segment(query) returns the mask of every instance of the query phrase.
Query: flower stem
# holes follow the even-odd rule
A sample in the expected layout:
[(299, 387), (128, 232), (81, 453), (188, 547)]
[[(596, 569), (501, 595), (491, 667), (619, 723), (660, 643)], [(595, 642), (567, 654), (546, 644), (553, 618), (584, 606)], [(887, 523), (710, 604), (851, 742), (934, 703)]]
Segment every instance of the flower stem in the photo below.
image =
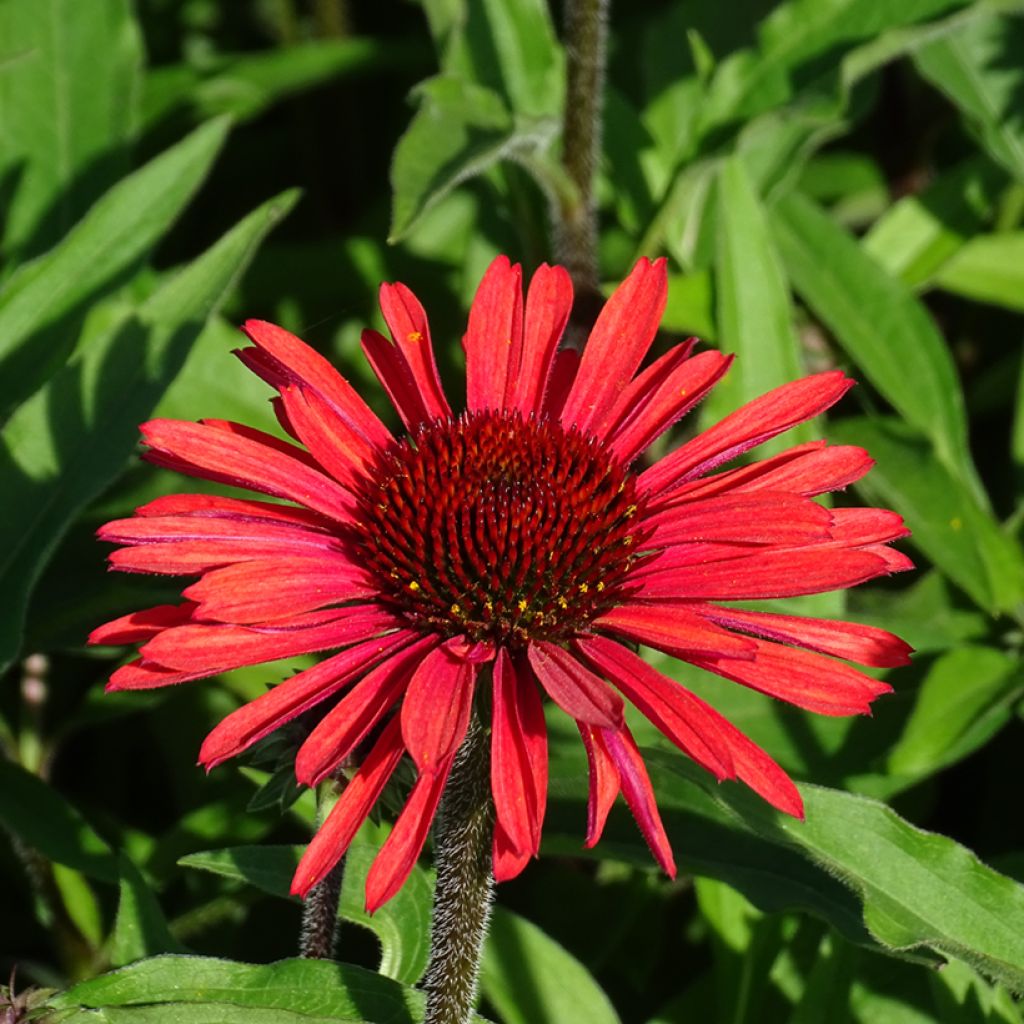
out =
[(424, 1024), (468, 1024), (473, 1010), (482, 949), (487, 930), (493, 891), (492, 856), (491, 850), (494, 822), (489, 770), (489, 736), (474, 714), (466, 738), (457, 753), (435, 826), (435, 857), (437, 876), (433, 908), (430, 962), (422, 985), (428, 994)]
[(563, 134), (562, 164), (574, 187), (572, 199), (564, 194), (560, 203), (556, 239), (559, 259), (571, 273), (576, 293), (576, 302), (570, 325), (570, 340), (580, 343), (573, 335), (588, 331), (602, 303), (599, 287), (597, 247), (597, 220), (594, 196), (594, 177), (600, 154), (608, 11), (610, 0), (565, 0), (565, 42), (567, 57), (567, 79)]
[(322, 881), (312, 888), (307, 895), (303, 907), (299, 952), (301, 957), (313, 959), (329, 959), (333, 957), (337, 933), (338, 909), (344, 874), (345, 859), (344, 855)]

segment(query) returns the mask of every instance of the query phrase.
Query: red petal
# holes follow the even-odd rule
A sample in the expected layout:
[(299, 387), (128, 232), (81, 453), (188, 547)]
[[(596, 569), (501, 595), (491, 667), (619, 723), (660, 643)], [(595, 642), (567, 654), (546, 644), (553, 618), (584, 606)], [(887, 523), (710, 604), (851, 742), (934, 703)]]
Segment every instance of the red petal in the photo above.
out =
[(315, 390), (298, 385), (289, 384), (282, 387), (280, 400), (289, 424), (295, 435), (311, 453), (317, 464), (349, 490), (360, 486), (365, 474), (365, 467), (374, 460), (374, 448), (360, 435)]
[(561, 422), (567, 426), (574, 425), (584, 431), (589, 430), (629, 385), (655, 337), (667, 299), (667, 280), (666, 261), (662, 258), (652, 262), (643, 257), (604, 306), (591, 333), (581, 358), (579, 370), (561, 414)]
[(421, 774), (435, 770), (454, 755), (466, 735), (479, 665), (452, 656), (443, 645), (429, 652), (416, 668), (408, 684), (401, 711), (402, 732), (405, 745)]
[(414, 786), (410, 796), (393, 829), (376, 858), (368, 874), (366, 885), (366, 910), (372, 913), (394, 896), (404, 883), (414, 866), (424, 843), (446, 783), (451, 766), (449, 761), (435, 772), (421, 775)]
[(603, 743), (597, 739), (597, 730), (582, 722), (576, 721), (587, 754), (589, 778), (587, 821), (586, 848), (592, 848), (599, 840), (604, 829), (608, 816), (620, 789), (618, 769)]
[(682, 686), (658, 672), (640, 657), (616, 642), (603, 637), (581, 637), (576, 640), (576, 647), (620, 689), (624, 696), (654, 724), (662, 733), (686, 754), (720, 779), (735, 777), (735, 771), (728, 741), (714, 720), (708, 717), (706, 705)]
[(419, 424), (431, 421), (427, 409), (411, 370), (399, 349), (390, 341), (378, 332), (371, 329), (364, 329), (361, 336), (361, 347), (366, 358), (388, 395), (393, 406), (398, 412), (407, 429), (411, 431)]
[(504, 401), (507, 382), (518, 368), (523, 341), (523, 307), (521, 266), (511, 264), (506, 256), (498, 256), (491, 264), (479, 286), (471, 307), (467, 331), (463, 343), (466, 355), (467, 407), (469, 411), (502, 408)]
[(548, 760), (546, 730), (541, 699), (534, 680), (524, 667), (514, 666), (506, 650), (501, 648), (493, 669), (493, 697), (491, 779), (497, 819), (513, 849), (527, 856), (538, 852), (546, 801)]
[(683, 552), (685, 572), (672, 560), (672, 548), (637, 569), (632, 579), (645, 585), (638, 596), (646, 598), (669, 597), (682, 599), (747, 600), (798, 596), (852, 587), (887, 572), (884, 561), (876, 555), (859, 551), (817, 547), (757, 550), (748, 555), (701, 564), (692, 564), (690, 552)]
[(165, 630), (148, 642), (140, 651), (147, 660), (171, 669), (210, 675), (236, 668), (346, 645), (404, 625), (393, 614), (373, 605), (363, 605), (343, 609), (309, 613), (284, 624), (273, 626), (260, 625), (251, 627), (222, 624), (190, 624)]
[(333, 522), (307, 509), (275, 503), (204, 494), (173, 494), (160, 497), (136, 509), (136, 517), (160, 517), (183, 516), (199, 518), (221, 518), (239, 522), (272, 523), (300, 526), (312, 530), (333, 530)]
[(687, 481), (710, 471), (723, 463), (804, 421), (818, 415), (839, 400), (854, 383), (840, 371), (829, 371), (786, 384), (748, 403), (669, 455), (641, 474), (639, 481), (642, 491), (652, 495), (664, 495)]
[(197, 616), (209, 620), (238, 623), (264, 623), (343, 602), (375, 595), (377, 587), (364, 570), (343, 556), (324, 552), (320, 557), (301, 557), (293, 556), (241, 562), (207, 572), (200, 581), (185, 589), (184, 595), (198, 603)]
[(628, 604), (619, 606), (593, 620), (593, 626), (622, 635), (673, 654), (681, 651), (686, 658), (698, 651), (720, 657), (752, 658), (755, 647), (755, 642), (720, 629), (708, 630), (706, 621), (686, 608), (678, 606)]
[(880, 544), (907, 537), (910, 533), (899, 514), (888, 510), (875, 508), (845, 508), (833, 510), (832, 538), (834, 546), (853, 547)]
[(658, 511), (644, 518), (643, 527), (655, 529), (649, 540), (652, 546), (698, 541), (734, 541), (752, 544), (801, 545), (830, 539), (831, 513), (821, 505), (797, 494), (771, 491), (755, 491), (726, 494), (682, 503)]
[(427, 636), (391, 657), (367, 675), (328, 712), (301, 746), (296, 757), (295, 767), (296, 777), (303, 784), (314, 786), (338, 767), (383, 718), (401, 696), (417, 664), (438, 642), (437, 637)]
[[(275, 325), (257, 320), (248, 320), (242, 329), (259, 349), (263, 365), (271, 369), (277, 378), (269, 382), (275, 387), (280, 383), (299, 383), (318, 393), (348, 425), (375, 447), (386, 448), (392, 440), (391, 434), (354, 389), (325, 358), (295, 336)], [(247, 353), (241, 352), (242, 359), (259, 372), (245, 357)]]
[(90, 645), (116, 645), (140, 643), (150, 639), (165, 629), (182, 625), (191, 619), (195, 606), (193, 602), (186, 602), (180, 605), (165, 604), (127, 614), (98, 627), (91, 632), (88, 639)]
[(898, 637), (886, 631), (863, 624), (750, 611), (708, 605), (698, 608), (700, 614), (728, 628), (751, 633), (775, 641), (793, 644), (826, 654), (848, 659), (866, 665), (878, 667), (894, 667), (909, 664), (913, 649)]
[(843, 663), (813, 652), (787, 647), (764, 641), (754, 641), (757, 645), (757, 655), (753, 661), (692, 659), (693, 664), (773, 697), (820, 714), (839, 716), (869, 712), (871, 702), (879, 696), (892, 690), (888, 684), (872, 678)]
[(337, 483), (293, 456), (247, 438), (227, 433), (207, 425), (166, 420), (153, 420), (139, 427), (151, 450), (145, 455), (150, 462), (184, 473), (262, 492), (293, 501), (343, 522), (349, 522), (355, 507), (355, 499)]
[(380, 292), (381, 309), (395, 343), (395, 349), (407, 366), (417, 388), (426, 419), (451, 419), (452, 413), (444, 393), (436, 363), (426, 314), (418, 300), (406, 286), (397, 283), (381, 285)]
[(117, 669), (112, 675), (105, 688), (105, 692), (112, 692), (128, 690), (148, 690), (200, 679), (212, 673), (204, 672), (190, 672), (173, 670), (138, 659)]
[(528, 646), (529, 662), (538, 679), (553, 701), (564, 711), (579, 722), (617, 727), (623, 722), (623, 707), (621, 699), (600, 679), (583, 666), (574, 655), (552, 643), (541, 641)]
[(518, 368), (506, 382), (505, 407), (519, 409), (525, 418), (532, 414), (540, 414), (558, 343), (564, 331), (572, 307), (573, 291), (570, 275), (563, 267), (542, 264), (532, 278), (527, 295), (522, 350)]
[(492, 858), (492, 870), (496, 882), (503, 882), (508, 881), (518, 876), (529, 862), (531, 856), (529, 852), (520, 854), (501, 826), (500, 820), (495, 823)]
[(714, 351), (707, 351), (685, 361), (661, 377), (652, 378), (650, 387), (623, 392), (628, 401), (623, 414), (606, 433), (611, 451), (624, 462), (629, 463), (647, 449), (651, 443), (707, 396), (729, 368), (733, 358)]
[(667, 874), (673, 879), (677, 873), (671, 848), (658, 811), (653, 790), (642, 757), (630, 732), (624, 724), (620, 730), (598, 729), (595, 734), (598, 743), (603, 743), (618, 770), (620, 787), (628, 805), (655, 859)]
[(342, 857), (386, 785), (404, 753), (397, 717), (387, 725), (370, 753), (354, 776), (349, 780), (326, 820), (321, 826), (301, 859), (294, 875), (291, 890), (294, 895), (304, 897), (313, 886), (323, 879)]
[(579, 353), (574, 349), (566, 348), (558, 351), (555, 356), (543, 400), (543, 410), (552, 420), (557, 420), (560, 416), (578, 370), (580, 360)]
[(408, 630), (405, 630), (359, 644), (285, 680), (254, 700), (231, 713), (212, 730), (203, 742), (198, 761), (208, 770), (241, 753), (254, 743), (350, 684), (368, 670), (413, 642), (418, 635)]

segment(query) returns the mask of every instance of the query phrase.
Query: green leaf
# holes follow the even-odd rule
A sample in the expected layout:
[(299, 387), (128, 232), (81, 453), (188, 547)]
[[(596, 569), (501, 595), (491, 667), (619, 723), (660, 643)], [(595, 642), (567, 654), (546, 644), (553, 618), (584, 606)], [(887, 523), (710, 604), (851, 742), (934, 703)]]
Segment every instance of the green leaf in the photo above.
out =
[[(733, 157), (724, 163), (719, 179), (717, 252), (715, 280), (720, 348), (737, 356), (733, 367), (701, 408), (703, 421), (711, 423), (769, 390), (804, 375), (797, 339), (793, 329), (789, 293), (761, 204), (740, 157)], [(812, 431), (804, 425), (787, 433), (785, 442), (775, 442), (774, 450), (810, 439)]]
[(461, 182), (480, 174), (506, 157), (529, 155), (543, 149), (554, 135), (557, 125), (553, 119), (516, 120), (497, 93), (490, 89), (452, 77), (441, 76), (422, 84), (417, 90), (422, 105), (396, 147), (391, 173), (391, 182), (394, 195), (390, 241), (394, 243), (406, 235), (424, 214)]
[(903, 515), (913, 534), (913, 541), (949, 579), (965, 590), (981, 606), (991, 611), (1011, 611), (1024, 597), (1024, 556), (1019, 545), (1000, 526), (966, 487), (939, 462), (924, 439), (897, 420), (854, 418), (836, 422), (829, 428), (833, 441), (865, 446), (876, 460), (876, 467), (856, 485), (871, 503), (891, 506)]
[(481, 970), (481, 988), (484, 995), (496, 1008), (505, 1024), (619, 1024), (619, 1018), (607, 997), (587, 969), (563, 947), (531, 922), (501, 907), (493, 909)]
[(995, 304), (1016, 311), (1024, 311), (1024, 232), (1008, 232), (1000, 234), (979, 235), (969, 240), (936, 274), (935, 283), (940, 288), (975, 300)]
[(794, 192), (776, 204), (771, 220), (787, 271), (801, 297), (834, 334), (847, 353), (896, 410), (933, 441), (938, 454), (961, 479), (973, 481), (974, 475), (967, 449), (965, 417), (961, 391), (948, 349), (924, 307), (896, 280), (889, 276), (863, 251), (856, 241), (811, 201)]
[(0, 292), (0, 416), (15, 402), (34, 391), (67, 356), (85, 306), (101, 292), (121, 282), (137, 268), (187, 204), (207, 174), (227, 134), (227, 121), (210, 122), (110, 189), (55, 249), (21, 268)]
[(705, 341), (715, 341), (719, 334), (714, 319), (711, 275), (705, 270), (688, 275), (669, 275), (667, 305), (660, 324), (662, 329), (670, 332), (695, 335)]
[(1021, 89), (1024, 85), (1024, 70), (1016, 56), (1024, 43), (1024, 22), (1018, 17), (994, 14), (965, 25), (962, 30), (918, 50), (913, 59), (918, 71), (955, 103), (976, 131), (988, 153), (1018, 180), (1024, 180), (1024, 128), (1019, 115)]
[(119, 859), (120, 877), (120, 898), (109, 950), (110, 963), (117, 967), (160, 953), (183, 952), (184, 948), (172, 936), (155, 894), (137, 868), (127, 856), (121, 855)]
[(15, 195), (4, 212), (3, 252), (25, 258), (46, 250), (70, 229), (92, 203), (128, 169), (128, 147), (134, 130), (142, 60), (142, 43), (129, 0), (94, 0), (86, 4), (71, 0), (6, 0), (0, 6), (0, 40), (4, 53), (20, 57), (0, 71), (0, 181), (7, 177)]
[(144, 121), (151, 125), (179, 107), (189, 107), (197, 120), (228, 113), (234, 120), (249, 120), (281, 100), (332, 81), (358, 75), (366, 71), (405, 70), (417, 64), (426, 66), (430, 48), (413, 40), (351, 37), (343, 39), (322, 39), (265, 52), (213, 55), (198, 66), (188, 64), (160, 66), (146, 74), (142, 104)]
[(998, 189), (1006, 181), (1004, 172), (985, 157), (977, 154), (940, 176), (918, 195), (906, 195), (893, 205), (875, 222), (862, 240), (862, 247), (880, 265), (913, 289), (928, 285), (936, 271), (973, 235), (980, 230), (993, 209)]
[[(410, 1024), (422, 1020), (423, 994), (363, 968), (324, 960), (285, 960), (266, 965), (253, 965), (211, 958), (167, 955), (146, 960), (78, 984), (49, 1000), (52, 1009), (94, 1008), (98, 1009), (148, 1007), (164, 1005), (182, 1017), (169, 1013), (148, 1018), (110, 1017), (114, 1020), (144, 1019), (162, 1022), (242, 1020), (238, 1015), (219, 1017), (222, 1006), (309, 1015), (318, 1020), (356, 1024)], [(265, 1013), (259, 1020), (276, 1022), (278, 1018)], [(206, 1017), (197, 1012), (202, 1006)]]
[(948, 652), (938, 659), (925, 676), (912, 713), (897, 744), (890, 752), (888, 766), (891, 773), (920, 777), (931, 774), (961, 758), (987, 741), (1012, 715), (1012, 707), (1024, 689), (1024, 678), (1017, 660), (995, 649), (969, 645)]
[[(366, 833), (375, 831), (369, 825), (348, 850), (338, 916), (373, 931), (381, 945), (381, 974), (411, 985), (420, 979), (428, 958), (432, 883), (427, 873), (417, 867), (396, 896), (371, 916), (365, 909), (365, 879), (381, 842), (369, 840)], [(303, 847), (279, 846), (236, 847), (191, 854), (181, 859), (179, 864), (248, 883), (272, 895), (289, 898), (291, 881)]]
[(92, 878), (107, 882), (116, 882), (118, 875), (114, 856), (105, 841), (98, 836), (77, 811), (59, 793), (36, 776), (10, 761), (0, 759), (0, 823), (21, 841), (39, 852), (47, 859), (74, 869)]
[(263, 237), (292, 206), (297, 194), (288, 192), (255, 210), (200, 257), (166, 282), (122, 327), (94, 341), (19, 409), (2, 432), (5, 450), (0, 467), (8, 491), (1, 528), (0, 665), (7, 665), (18, 653), (27, 598), (50, 554), (76, 515), (120, 473), (136, 441), (138, 423), (149, 414), (181, 366), (188, 348), (213, 312), (224, 301)]

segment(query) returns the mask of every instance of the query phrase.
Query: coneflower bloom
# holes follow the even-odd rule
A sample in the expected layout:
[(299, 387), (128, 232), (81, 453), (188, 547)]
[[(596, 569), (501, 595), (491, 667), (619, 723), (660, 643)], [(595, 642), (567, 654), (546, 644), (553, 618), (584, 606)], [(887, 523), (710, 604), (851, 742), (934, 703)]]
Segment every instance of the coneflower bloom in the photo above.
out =
[(199, 576), (183, 593), (184, 603), (136, 612), (96, 629), (92, 643), (141, 643), (140, 658), (114, 672), (109, 690), (150, 689), (309, 652), (336, 652), (227, 716), (205, 740), (199, 762), (211, 769), (312, 708), (321, 717), (296, 754), (296, 778), (313, 787), (358, 753), (362, 759), (301, 861), (292, 888), (302, 896), (336, 864), (406, 754), (417, 772), (410, 794), (367, 879), (367, 904), (373, 910), (398, 891), (421, 851), (480, 689), (488, 690), (495, 827), (493, 865), (498, 881), (514, 877), (539, 850), (547, 791), (546, 699), (575, 719), (590, 763), (587, 845), (596, 844), (615, 796), (621, 791), (658, 863), (671, 875), (676, 870), (644, 763), (622, 713), (628, 700), (679, 749), (719, 779), (740, 779), (784, 813), (802, 815), (801, 795), (779, 766), (708, 704), (646, 663), (634, 649), (640, 643), (798, 707), (829, 715), (862, 713), (890, 687), (838, 659), (879, 667), (904, 664), (910, 648), (892, 634), (863, 625), (747, 610), (732, 603), (844, 589), (909, 567), (908, 558), (886, 545), (907, 533), (896, 513), (872, 508), (827, 509), (812, 497), (848, 486), (873, 464), (861, 448), (813, 442), (728, 470), (723, 464), (832, 406), (853, 383), (839, 371), (820, 373), (770, 391), (645, 468), (641, 457), (652, 442), (704, 398), (729, 367), (730, 357), (681, 343), (644, 367), (667, 297), (665, 262), (641, 260), (606, 304), (581, 355), (559, 347), (573, 293), (566, 270), (542, 265), (523, 300), (521, 269), (499, 256), (478, 286), (465, 336), (466, 409), (456, 413), (442, 390), (423, 307), (403, 284), (383, 285), (379, 296), (391, 338), (366, 330), (363, 349), (405, 427), (397, 438), (324, 358), (277, 325), (250, 320), (241, 360), (279, 393), (273, 403), (290, 443), (234, 422), (154, 420), (141, 426), (148, 460), (162, 467), (271, 496), (278, 501), (194, 494), (163, 497), (100, 529), (100, 538), (122, 545), (109, 559), (119, 571)]

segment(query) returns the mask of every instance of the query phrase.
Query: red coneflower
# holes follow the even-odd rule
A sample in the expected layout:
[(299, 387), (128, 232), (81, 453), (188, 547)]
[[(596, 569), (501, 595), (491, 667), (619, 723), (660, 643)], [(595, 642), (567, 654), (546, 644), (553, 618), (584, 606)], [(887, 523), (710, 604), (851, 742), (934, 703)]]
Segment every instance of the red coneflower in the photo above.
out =
[(625, 697), (686, 754), (720, 779), (739, 778), (781, 811), (802, 815), (800, 793), (778, 765), (710, 706), (647, 664), (632, 648), (639, 642), (801, 708), (832, 715), (863, 713), (889, 686), (835, 659), (882, 667), (905, 664), (910, 648), (894, 635), (868, 626), (745, 610), (721, 603), (796, 596), (844, 588), (909, 567), (909, 559), (885, 545), (907, 533), (896, 513), (872, 508), (826, 509), (811, 498), (858, 480), (873, 464), (863, 449), (813, 442), (729, 471), (722, 464), (832, 406), (853, 383), (837, 370), (798, 380), (755, 400), (645, 469), (637, 461), (650, 444), (706, 395), (728, 368), (730, 357), (680, 344), (641, 370), (666, 301), (665, 261), (641, 260), (604, 307), (582, 355), (557, 348), (573, 301), (569, 276), (562, 267), (540, 267), (523, 302), (521, 269), (500, 256), (487, 271), (474, 300), (464, 341), (467, 381), (466, 410), (455, 415), (442, 391), (423, 308), (403, 284), (381, 286), (381, 306), (393, 338), (366, 330), (362, 347), (406, 428), (397, 439), (326, 360), (279, 326), (250, 320), (242, 362), (277, 390), (275, 411), (296, 445), (228, 421), (152, 421), (141, 427), (151, 463), (272, 496), (287, 503), (200, 495), (163, 497), (100, 529), (100, 538), (123, 545), (110, 556), (113, 569), (198, 576), (181, 603), (133, 613), (95, 630), (91, 643), (142, 643), (141, 658), (115, 671), (109, 689), (146, 689), (207, 677), (234, 668), (316, 651), (339, 651), (226, 717), (203, 743), (200, 762), (210, 769), (318, 704), (328, 708), (296, 754), (296, 776), (311, 787), (334, 773), (362, 744), (371, 746), (298, 866), (293, 890), (302, 896), (336, 864), (406, 753), (416, 766), (417, 780), (367, 879), (367, 904), (373, 910), (399, 889), (421, 850), (470, 718), (478, 682), (491, 689), (491, 778), (496, 817), (493, 865), (497, 880), (513, 878), (539, 849), (547, 786), (545, 695), (576, 721), (590, 762), (587, 846), (597, 843), (611, 804), (621, 790), (660, 866), (676, 870), (645, 767), (622, 713)]

